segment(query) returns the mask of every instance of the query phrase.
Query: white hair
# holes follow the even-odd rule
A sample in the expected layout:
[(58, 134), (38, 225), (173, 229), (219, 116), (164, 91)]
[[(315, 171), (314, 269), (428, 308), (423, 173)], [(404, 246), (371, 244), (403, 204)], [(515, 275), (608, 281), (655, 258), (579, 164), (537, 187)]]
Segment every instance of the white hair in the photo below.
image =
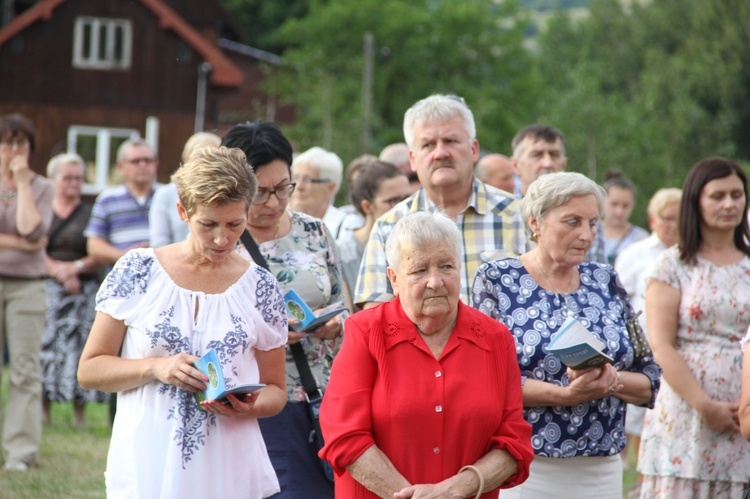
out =
[(326, 178), (335, 183), (337, 192), (341, 184), (343, 173), (343, 163), (339, 156), (320, 147), (312, 147), (312, 148), (296, 156), (293, 161), (291, 168), (294, 174), (295, 166), (303, 164), (308, 164), (318, 170), (321, 178)]
[(47, 178), (53, 178), (57, 176), (62, 165), (69, 163), (75, 163), (81, 166), (85, 173), (85, 163), (81, 156), (75, 153), (62, 153), (54, 156), (50, 159), (47, 165)]
[(419, 101), (405, 112), (403, 128), (405, 140), (410, 149), (413, 149), (414, 143), (414, 127), (419, 123), (429, 123), (446, 120), (456, 116), (460, 116), (464, 122), (466, 132), (471, 140), (476, 139), (476, 126), (472, 112), (461, 98), (454, 95), (447, 95), (435, 94)]
[(531, 216), (537, 220), (542, 220), (548, 211), (565, 204), (575, 197), (593, 195), (597, 200), (600, 217), (603, 211), (606, 193), (602, 187), (584, 175), (574, 172), (559, 172), (542, 175), (531, 183), (526, 194), (521, 202), (521, 214), (526, 225), (529, 230), (528, 221)]
[(447, 243), (454, 247), (456, 259), (460, 266), (460, 255), (462, 242), (461, 235), (455, 222), (442, 212), (436, 211), (421, 211), (409, 214), (398, 221), (387, 239), (385, 248), (388, 264), (393, 270), (398, 270), (400, 263), (402, 249), (406, 248), (417, 251), (428, 244), (437, 243)]

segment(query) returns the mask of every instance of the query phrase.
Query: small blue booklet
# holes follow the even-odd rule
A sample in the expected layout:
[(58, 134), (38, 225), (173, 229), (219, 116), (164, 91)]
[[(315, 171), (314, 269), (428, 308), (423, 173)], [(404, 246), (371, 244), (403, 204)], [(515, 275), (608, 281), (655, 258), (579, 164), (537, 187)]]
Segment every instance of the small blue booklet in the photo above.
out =
[(606, 345), (574, 318), (568, 317), (558, 332), (554, 334), (546, 350), (557, 355), (564, 364), (573, 369), (581, 369), (598, 366), (613, 362), (613, 359), (604, 353)]
[(196, 402), (200, 403), (204, 400), (218, 400), (224, 403), (228, 403), (225, 399), (228, 394), (238, 395), (242, 395), (256, 391), (266, 386), (265, 384), (248, 384), (232, 387), (230, 388), (226, 386), (223, 371), (217, 355), (214, 349), (211, 349), (197, 361), (195, 362), (194, 366), (209, 378), (206, 389), (195, 393)]
[(339, 302), (330, 305), (321, 310), (320, 314), (316, 315), (299, 295), (293, 290), (289, 290), (284, 296), (288, 316), (299, 320), (299, 323), (290, 326), (291, 329), (298, 332), (309, 332), (326, 322), (337, 315), (347, 310), (343, 303)]

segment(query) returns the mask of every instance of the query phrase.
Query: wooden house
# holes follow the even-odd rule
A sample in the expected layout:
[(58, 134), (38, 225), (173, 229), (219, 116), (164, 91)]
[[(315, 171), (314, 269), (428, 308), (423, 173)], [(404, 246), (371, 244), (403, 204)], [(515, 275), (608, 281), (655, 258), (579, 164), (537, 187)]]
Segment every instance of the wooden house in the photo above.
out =
[(30, 5), (28, 0), (0, 0), (9, 19), (0, 30), (0, 114), (19, 112), (33, 120), (36, 126), (36, 150), (32, 155), (32, 167), (42, 174), (51, 155), (67, 150), (80, 153), (87, 162), (85, 193), (94, 194), (119, 181), (114, 165), (117, 146), (127, 138), (141, 136), (156, 147), (160, 161), (159, 180), (166, 181), (177, 166), (185, 140), (198, 129), (221, 133), (240, 121), (260, 119), (288, 122), (294, 118), (290, 109), (277, 109), (275, 96), (268, 97), (261, 88), (269, 70), (278, 70), (281, 61), (278, 57), (241, 44), (241, 31), (217, 0), (40, 0)]

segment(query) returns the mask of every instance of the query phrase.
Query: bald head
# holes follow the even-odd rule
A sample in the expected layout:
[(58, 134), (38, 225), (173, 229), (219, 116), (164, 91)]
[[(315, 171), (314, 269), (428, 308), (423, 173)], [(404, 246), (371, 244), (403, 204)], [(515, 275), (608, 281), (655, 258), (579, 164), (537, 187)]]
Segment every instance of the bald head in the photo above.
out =
[(403, 171), (407, 175), (412, 172), (409, 156), (409, 147), (404, 143), (395, 143), (387, 146), (382, 150), (379, 156), (380, 160), (393, 164)]
[(515, 172), (512, 164), (509, 158), (501, 154), (488, 154), (479, 159), (475, 167), (475, 176), (481, 181), (510, 193), (514, 193), (515, 183)]

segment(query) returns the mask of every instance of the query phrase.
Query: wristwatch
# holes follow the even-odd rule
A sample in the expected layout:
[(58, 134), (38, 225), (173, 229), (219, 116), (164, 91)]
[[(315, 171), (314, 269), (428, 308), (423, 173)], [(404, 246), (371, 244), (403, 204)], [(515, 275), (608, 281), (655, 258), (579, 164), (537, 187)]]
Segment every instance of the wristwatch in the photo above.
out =
[(82, 272), (85, 266), (84, 262), (81, 260), (78, 260), (74, 261), (74, 264), (79, 273)]

